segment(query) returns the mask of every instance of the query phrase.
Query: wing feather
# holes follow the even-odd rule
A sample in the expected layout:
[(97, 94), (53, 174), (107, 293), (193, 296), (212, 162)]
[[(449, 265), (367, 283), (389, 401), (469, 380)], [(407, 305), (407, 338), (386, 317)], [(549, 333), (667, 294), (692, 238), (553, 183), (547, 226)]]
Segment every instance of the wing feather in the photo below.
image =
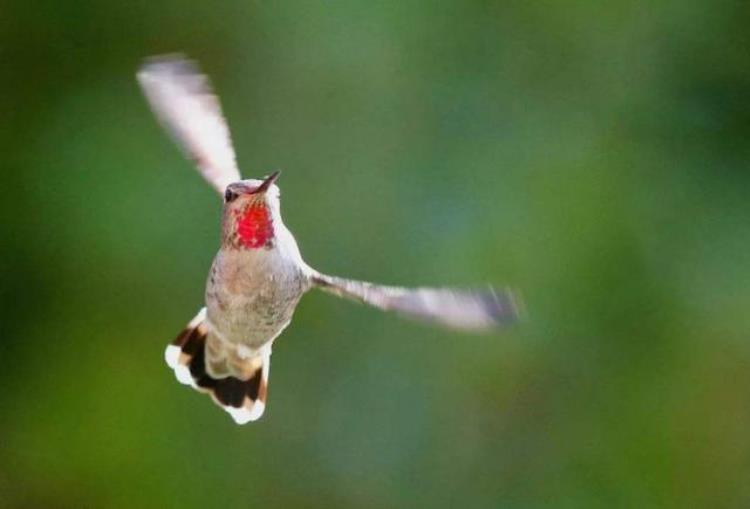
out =
[(241, 179), (237, 164), (229, 130), (223, 116), (218, 98), (213, 92), (208, 77), (202, 74), (196, 63), (180, 55), (165, 55), (146, 59), (136, 76), (153, 111), (163, 126), (190, 159), (194, 161), (203, 177), (222, 195), (227, 185)]
[(357, 300), (385, 311), (392, 311), (413, 318), (436, 323), (446, 327), (464, 330), (484, 330), (516, 321), (520, 313), (520, 300), (517, 294), (510, 289), (496, 290), (490, 287), (486, 290), (465, 290), (449, 288), (407, 288), (381, 285), (320, 274), (313, 276), (313, 282), (323, 290), (338, 296)]

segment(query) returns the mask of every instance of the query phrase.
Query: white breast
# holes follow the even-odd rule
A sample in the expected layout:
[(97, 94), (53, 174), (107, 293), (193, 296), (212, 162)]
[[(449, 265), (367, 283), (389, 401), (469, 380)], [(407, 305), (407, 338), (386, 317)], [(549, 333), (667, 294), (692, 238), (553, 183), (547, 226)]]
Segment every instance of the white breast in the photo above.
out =
[(228, 250), (223, 248), (215, 257), (207, 283), (206, 298), (208, 321), (219, 337), (226, 342), (244, 345), (251, 349), (258, 349), (278, 336), (289, 323), (299, 299), (310, 286), (306, 271), (293, 238), (291, 245), (283, 234), (292, 235), (284, 228), (279, 228), (273, 249)]

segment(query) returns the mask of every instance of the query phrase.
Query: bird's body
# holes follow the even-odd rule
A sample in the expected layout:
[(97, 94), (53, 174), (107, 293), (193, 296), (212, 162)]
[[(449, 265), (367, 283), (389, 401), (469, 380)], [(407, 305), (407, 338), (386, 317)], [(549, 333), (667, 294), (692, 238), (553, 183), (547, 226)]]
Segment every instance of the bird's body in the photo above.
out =
[(247, 253), (222, 250), (215, 256), (206, 286), (205, 299), (207, 310), (207, 318), (216, 334), (227, 342), (245, 347), (250, 350), (258, 350), (281, 333), (289, 323), (298, 302), (310, 285), (308, 277), (295, 265), (278, 253), (259, 253), (259, 257)]
[(180, 381), (208, 394), (240, 424), (258, 419), (265, 409), (272, 343), (290, 323), (296, 307), (303, 294), (315, 286), (335, 295), (354, 299), (378, 308), (464, 330), (481, 330), (514, 320), (518, 313), (512, 292), (458, 290), (447, 288), (407, 288), (384, 286), (325, 275), (313, 269), (304, 262), (294, 237), (282, 221), (276, 172), (262, 180), (240, 179), (230, 137), (216, 97), (212, 92), (207, 79), (192, 62), (178, 56), (166, 56), (149, 60), (138, 73), (138, 79), (156, 115), (213, 187), (224, 196), (221, 246), (211, 265), (205, 291), (205, 305), (165, 352), (165, 359)]
[(298, 301), (310, 287), (310, 270), (302, 260), (295, 240), (278, 216), (274, 226), (274, 235), (263, 247), (253, 248), (225, 240), (213, 261), (207, 282), (205, 296), (208, 319), (217, 333), (229, 342), (245, 346), (250, 349), (258, 349), (273, 339), (288, 325)]

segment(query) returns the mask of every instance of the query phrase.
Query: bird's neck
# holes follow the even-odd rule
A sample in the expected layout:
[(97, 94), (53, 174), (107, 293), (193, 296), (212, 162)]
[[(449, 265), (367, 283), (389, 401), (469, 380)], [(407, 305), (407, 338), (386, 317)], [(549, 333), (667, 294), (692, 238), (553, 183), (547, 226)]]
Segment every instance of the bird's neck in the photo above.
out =
[(249, 203), (244, 207), (231, 210), (225, 217), (223, 237), (222, 243), (225, 247), (242, 250), (272, 249), (275, 241), (275, 233), (273, 213), (264, 201), (259, 200)]

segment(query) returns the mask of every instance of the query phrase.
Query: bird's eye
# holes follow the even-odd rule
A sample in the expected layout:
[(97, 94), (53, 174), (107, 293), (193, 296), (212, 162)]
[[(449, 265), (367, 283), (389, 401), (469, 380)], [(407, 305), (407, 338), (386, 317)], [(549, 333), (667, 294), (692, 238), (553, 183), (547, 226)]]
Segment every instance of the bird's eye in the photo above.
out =
[(227, 188), (225, 191), (224, 198), (225, 198), (225, 202), (228, 203), (232, 201), (237, 198), (237, 194), (231, 190)]

